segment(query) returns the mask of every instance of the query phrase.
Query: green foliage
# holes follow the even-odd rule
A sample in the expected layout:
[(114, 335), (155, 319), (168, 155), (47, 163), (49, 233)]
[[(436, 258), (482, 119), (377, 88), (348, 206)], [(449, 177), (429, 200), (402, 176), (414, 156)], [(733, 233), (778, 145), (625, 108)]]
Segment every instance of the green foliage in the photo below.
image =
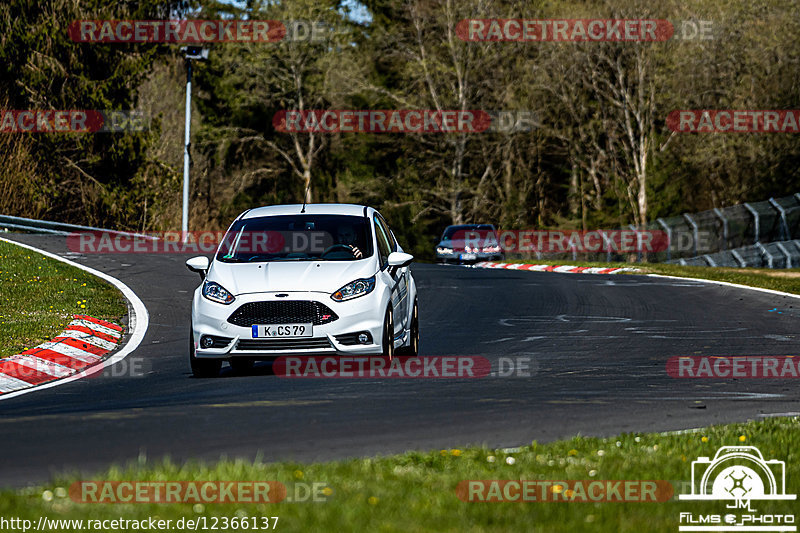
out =
[[(147, 77), (156, 58), (168, 51), (164, 46), (112, 45), (72, 42), (67, 31), (70, 23), (83, 19), (153, 19), (180, 7), (183, 2), (168, 3), (154, 0), (134, 3), (110, 3), (97, 0), (79, 3), (66, 0), (13, 0), (0, 4), (0, 27), (3, 37), (0, 43), (0, 103), (4, 109), (71, 110), (132, 110), (135, 106), (138, 87)], [(149, 132), (123, 134), (115, 133), (92, 134), (82, 133), (31, 134), (30, 145), (23, 159), (27, 168), (35, 168), (32, 181), (40, 184), (46, 205), (11, 208), (18, 214), (33, 214), (60, 220), (85, 222), (135, 228), (135, 219), (130, 213), (139, 209), (137, 195), (127, 192), (137, 175), (147, 163), (144, 152), (153, 138)]]
[[(242, 210), (258, 204), (301, 202), (307, 187), (313, 201), (369, 203), (383, 211), (407, 248), (425, 257), (443, 226), (455, 222), (490, 222), (505, 227), (608, 227), (793, 193), (800, 187), (800, 136), (789, 134), (672, 134), (665, 124), (669, 111), (680, 109), (789, 109), (800, 100), (800, 87), (794, 81), (800, 58), (799, 23), (790, 3), (777, 0), (666, 1), (656, 8), (642, 0), (609, 3), (591, 0), (569, 6), (547, 1), (502, 0), (495, 2), (364, 0), (371, 19), (353, 21), (340, 1), (158, 2), (123, 3), (13, 0), (0, 6), (0, 104), (9, 109), (125, 109), (144, 104), (155, 115), (152, 131), (138, 134), (38, 135), (14, 143), (0, 142), (0, 162), (12, 175), (0, 176), (0, 191), (21, 190), (17, 196), (0, 195), (0, 211), (132, 229), (174, 229), (179, 219), (183, 138), (183, 67), (174, 45), (90, 45), (71, 42), (65, 28), (79, 18), (241, 18), (322, 23), (333, 30), (321, 40), (214, 44), (208, 61), (195, 64), (191, 227), (222, 229)], [(641, 43), (475, 43), (460, 41), (452, 31), (459, 20), (477, 17), (505, 17), (515, 14), (538, 18), (615, 17), (713, 21), (713, 39)], [(531, 132), (457, 134), (281, 133), (271, 123), (277, 111), (293, 109), (438, 109), (534, 111), (539, 123)]]

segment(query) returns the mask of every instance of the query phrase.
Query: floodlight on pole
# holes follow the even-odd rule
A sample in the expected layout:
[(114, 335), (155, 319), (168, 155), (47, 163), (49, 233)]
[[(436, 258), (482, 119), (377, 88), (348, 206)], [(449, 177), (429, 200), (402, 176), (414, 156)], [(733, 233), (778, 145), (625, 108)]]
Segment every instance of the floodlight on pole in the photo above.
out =
[(209, 50), (205, 48), (194, 46), (181, 47), (181, 52), (184, 52), (187, 67), (186, 90), (185, 117), (185, 131), (184, 154), (183, 177), (181, 230), (182, 241), (186, 242), (188, 235), (189, 199), (189, 171), (191, 160), (190, 152), (191, 104), (192, 60), (196, 60), (200, 61), (207, 60)]

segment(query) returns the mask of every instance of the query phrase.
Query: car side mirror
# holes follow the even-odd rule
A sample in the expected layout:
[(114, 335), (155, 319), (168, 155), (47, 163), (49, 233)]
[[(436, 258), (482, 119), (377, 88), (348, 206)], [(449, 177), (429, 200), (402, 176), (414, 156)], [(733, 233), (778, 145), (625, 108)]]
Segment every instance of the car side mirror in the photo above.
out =
[(413, 262), (414, 258), (412, 255), (406, 253), (400, 252), (391, 252), (388, 257), (388, 263), (390, 267), (400, 268), (405, 267), (409, 265)]
[(209, 268), (210, 262), (208, 258), (204, 256), (199, 256), (188, 259), (185, 263), (187, 267), (190, 271), (198, 273), (200, 275), (201, 279), (205, 279)]

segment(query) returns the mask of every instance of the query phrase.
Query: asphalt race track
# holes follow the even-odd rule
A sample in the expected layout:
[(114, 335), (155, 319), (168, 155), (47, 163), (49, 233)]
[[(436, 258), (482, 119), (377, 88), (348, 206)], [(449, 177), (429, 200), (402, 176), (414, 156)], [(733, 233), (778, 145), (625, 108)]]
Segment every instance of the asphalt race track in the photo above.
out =
[[(186, 351), (191, 293), (200, 281), (182, 265), (187, 255), (77, 255), (70, 258), (121, 279), (142, 298), (150, 314), (150, 327), (141, 346), (129, 358), (142, 358), (149, 369), (144, 377), (105, 377), (86, 379), (0, 401), (0, 486), (20, 486), (47, 480), (53, 473), (79, 470), (87, 477), (114, 462), (174, 458), (260, 457), (264, 461), (291, 459), (309, 461), (479, 444), (509, 446), (582, 434), (609, 435), (621, 432), (675, 430), (799, 411), (800, 382), (793, 380), (677, 380), (666, 375), (665, 362), (673, 355), (797, 355), (798, 299), (696, 282), (635, 276), (563, 274), (474, 269), (419, 264), (412, 267), (420, 289), (421, 355), (531, 356), (537, 364), (530, 377), (445, 380), (285, 379), (270, 375), (262, 365), (252, 376), (235, 376), (226, 369), (219, 379), (193, 379)], [(63, 255), (67, 250), (64, 236), (3, 235)]]

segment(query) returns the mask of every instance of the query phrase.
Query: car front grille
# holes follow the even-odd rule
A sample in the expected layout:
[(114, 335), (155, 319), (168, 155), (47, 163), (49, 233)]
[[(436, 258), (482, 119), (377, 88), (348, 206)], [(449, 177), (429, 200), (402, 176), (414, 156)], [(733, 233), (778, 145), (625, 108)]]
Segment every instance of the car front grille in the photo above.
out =
[(298, 339), (240, 339), (237, 344), (237, 350), (266, 351), (274, 351), (309, 350), (331, 349), (331, 345), (327, 338), (302, 338)]
[(254, 302), (243, 304), (228, 318), (228, 322), (238, 326), (247, 327), (254, 325), (288, 324), (297, 323), (311, 323), (316, 326), (326, 324), (337, 320), (338, 316), (329, 308), (320, 302), (310, 301), (270, 301), (266, 302)]

